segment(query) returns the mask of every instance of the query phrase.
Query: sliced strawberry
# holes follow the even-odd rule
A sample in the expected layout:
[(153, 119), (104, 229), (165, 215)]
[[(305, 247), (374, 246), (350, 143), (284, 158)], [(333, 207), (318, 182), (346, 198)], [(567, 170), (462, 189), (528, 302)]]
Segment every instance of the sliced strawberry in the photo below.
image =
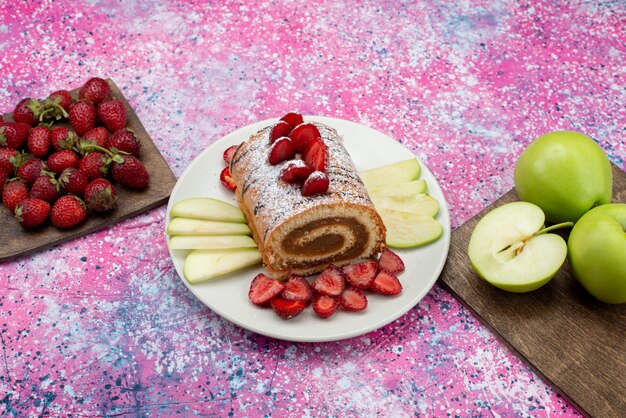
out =
[(220, 180), (223, 185), (228, 189), (232, 191), (236, 191), (236, 185), (230, 173), (229, 167), (226, 167), (221, 171), (220, 176)]
[(283, 297), (274, 297), (270, 302), (272, 308), (277, 315), (281, 318), (286, 320), (294, 317), (300, 314), (304, 309), (307, 305), (307, 301), (297, 300), (299, 301), (294, 301), (282, 298)]
[(331, 264), (314, 280), (311, 286), (315, 292), (328, 296), (340, 296), (345, 287), (345, 280), (343, 274), (339, 268)]
[(402, 285), (396, 276), (392, 274), (385, 271), (380, 271), (370, 286), (370, 290), (376, 293), (383, 295), (396, 295), (402, 292)]
[(295, 155), (295, 150), (291, 141), (288, 137), (281, 137), (276, 140), (272, 145), (269, 155), (269, 162), (271, 165), (275, 165), (283, 161), (292, 159)]
[(229, 165), (238, 147), (238, 145), (234, 145), (229, 147), (225, 150), (223, 154), (223, 158), (226, 164)]
[(302, 153), (302, 157), (306, 164), (311, 167), (315, 170), (324, 172), (326, 167), (327, 151), (325, 144), (321, 138), (317, 138), (310, 141), (307, 146)]
[(289, 137), (293, 142), (297, 152), (303, 152), (307, 147), (310, 142), (316, 139), (322, 137), (317, 127), (311, 123), (302, 123), (294, 128), (289, 135)]
[(335, 313), (338, 308), (340, 304), (340, 299), (337, 297), (333, 297), (327, 296), (320, 294), (316, 294), (313, 298), (312, 306), (315, 313), (321, 318), (325, 319), (331, 316)]
[(262, 306), (268, 303), (272, 299), (276, 297), (282, 293), (286, 287), (285, 284), (261, 273), (259, 273), (253, 280), (250, 286), (248, 296), (251, 301), (256, 305)]
[(380, 269), (392, 274), (398, 274), (404, 271), (405, 267), (403, 262), (401, 258), (395, 253), (389, 249), (386, 249), (381, 255), (378, 262)]
[(313, 171), (313, 169), (307, 166), (302, 160), (297, 159), (288, 162), (284, 165), (281, 171), (280, 178), (284, 181), (288, 183), (300, 183), (307, 179)]
[(348, 284), (356, 288), (363, 289), (367, 289), (375, 278), (378, 272), (378, 264), (374, 261), (365, 261), (360, 263), (350, 264), (342, 267), (342, 271)]
[(292, 129), (299, 125), (299, 124), (303, 123), (303, 118), (301, 114), (296, 112), (290, 112), (286, 114), (279, 120), (287, 122), (290, 125)]
[(311, 173), (304, 183), (302, 187), (301, 192), (302, 196), (310, 196), (318, 194), (322, 194), (327, 192), (329, 185), (329, 180), (326, 174), (320, 171), (315, 171)]
[(312, 291), (310, 286), (307, 280), (303, 276), (292, 275), (286, 283), (286, 287), (281, 296), (282, 298), (295, 301), (299, 300), (308, 301), (312, 298)]
[(360, 311), (366, 309), (368, 305), (368, 301), (366, 297), (360, 289), (350, 287), (345, 289), (340, 298), (341, 304), (343, 308), (349, 311)]
[(270, 143), (273, 143), (277, 139), (281, 137), (285, 137), (289, 136), (289, 135), (292, 130), (292, 126), (286, 122), (281, 120), (273, 127), (270, 136)]

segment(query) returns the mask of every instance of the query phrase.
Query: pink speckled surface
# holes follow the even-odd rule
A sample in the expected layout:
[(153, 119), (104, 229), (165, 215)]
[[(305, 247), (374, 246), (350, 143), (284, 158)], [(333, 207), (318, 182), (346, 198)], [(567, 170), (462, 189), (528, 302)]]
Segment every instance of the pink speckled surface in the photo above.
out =
[[(513, 186), (512, 172), (515, 159), (532, 139), (552, 129), (577, 129), (597, 139), (616, 165), (626, 169), (625, 111), (626, 6), (620, 2), (576, 2), (563, 6), (550, 2), (477, 1), (455, 2), (346, 1), (291, 1), (209, 2), (36, 0), (0, 3), (0, 112), (9, 112), (20, 97), (41, 97), (59, 88), (76, 88), (92, 75), (112, 77), (124, 92), (176, 175), (206, 146), (239, 127), (298, 108), (302, 113), (336, 117), (366, 124), (401, 141), (429, 166), (441, 185), (450, 205), (453, 226), (459, 226)], [(100, 416), (420, 416), (579, 416), (578, 412), (490, 333), (438, 284), (411, 312), (382, 329), (354, 339), (325, 344), (295, 344), (264, 338), (226, 322), (196, 300), (177, 277), (168, 254), (163, 233), (165, 206), (102, 231), (40, 253), (0, 265), (0, 413), (9, 416), (71, 415)]]

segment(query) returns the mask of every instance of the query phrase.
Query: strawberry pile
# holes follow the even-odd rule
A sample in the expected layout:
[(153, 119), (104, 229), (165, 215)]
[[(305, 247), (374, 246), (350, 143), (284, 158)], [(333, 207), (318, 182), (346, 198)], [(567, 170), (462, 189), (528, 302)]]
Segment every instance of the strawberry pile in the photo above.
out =
[(117, 195), (112, 181), (131, 188), (142, 189), (149, 185), (149, 173), (138, 157), (141, 146), (140, 142), (133, 132), (126, 128), (127, 120), (126, 107), (120, 99), (111, 96), (111, 89), (106, 80), (95, 77), (88, 80), (79, 90), (78, 100), (74, 100), (68, 90), (55, 91), (44, 100), (26, 98), (20, 101), (15, 108), (10, 122), (0, 117), (0, 190), (3, 204), (25, 228), (37, 228), (50, 219), (53, 225), (62, 229), (78, 225), (91, 213), (108, 211), (116, 207)]
[(310, 284), (305, 277), (294, 275), (284, 282), (274, 279), (262, 273), (258, 274), (252, 281), (249, 291), (248, 296), (252, 303), (258, 306), (271, 307), (278, 316), (283, 319), (290, 319), (300, 314), (310, 304), (317, 315), (321, 318), (326, 319), (333, 315), (340, 307), (347, 311), (362, 311), (368, 307), (367, 291), (382, 295), (392, 296), (402, 292), (402, 285), (397, 277), (404, 269), (404, 265), (400, 257), (387, 248), (377, 261), (365, 261), (345, 266), (341, 268), (331, 265), (327, 268)]

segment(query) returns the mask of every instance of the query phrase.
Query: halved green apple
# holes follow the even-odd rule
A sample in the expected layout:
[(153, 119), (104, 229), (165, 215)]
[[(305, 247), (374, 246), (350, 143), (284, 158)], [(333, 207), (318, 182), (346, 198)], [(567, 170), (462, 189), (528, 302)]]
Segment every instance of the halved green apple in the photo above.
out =
[(244, 235), (232, 235), (224, 236), (214, 235), (212, 236), (174, 236), (170, 238), (169, 243), (171, 249), (179, 250), (192, 249), (225, 249), (248, 248), (255, 248), (258, 246), (251, 237)]
[(238, 207), (217, 199), (209, 198), (190, 198), (181, 201), (174, 205), (170, 212), (170, 217), (179, 217), (217, 221), (224, 222), (232, 222), (245, 223), (246, 220), (242, 212)]
[(382, 197), (391, 196), (402, 196), (422, 194), (423, 193), (428, 193), (426, 181), (422, 179), (397, 183), (386, 184), (383, 186), (379, 186), (368, 188), (368, 193), (372, 196)]
[(251, 231), (247, 224), (243, 223), (213, 221), (198, 219), (182, 218), (171, 219), (167, 229), (167, 235), (180, 235), (193, 236), (200, 235), (204, 236), (209, 235), (250, 235)]
[(377, 209), (377, 210), (388, 209), (413, 213), (417, 215), (434, 217), (439, 212), (439, 202), (428, 194), (420, 194), (418, 195), (390, 196), (384, 196), (380, 197), (375, 195), (371, 196), (372, 201)]
[(431, 216), (426, 216), (408, 212), (383, 208), (378, 210), (379, 213), (387, 230), (386, 235), (386, 243), (388, 247), (395, 248), (413, 248), (428, 244), (438, 239), (443, 233), (443, 229), (440, 223)]
[(188, 282), (192, 284), (216, 278), (238, 270), (258, 264), (262, 259), (261, 255), (257, 249), (229, 249), (227, 250), (194, 250), (186, 257), (183, 269), (183, 274)]
[(420, 176), (421, 170), (420, 163), (414, 158), (401, 161), (369, 170), (360, 172), (359, 176), (368, 189), (375, 187), (383, 187), (390, 184), (396, 183), (409, 182), (415, 180)]

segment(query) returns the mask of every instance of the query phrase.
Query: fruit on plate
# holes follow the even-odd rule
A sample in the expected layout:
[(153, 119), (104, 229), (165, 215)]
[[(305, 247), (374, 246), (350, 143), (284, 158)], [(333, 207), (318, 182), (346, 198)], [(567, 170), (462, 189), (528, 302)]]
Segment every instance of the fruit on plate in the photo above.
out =
[(545, 215), (539, 206), (526, 202), (513, 202), (501, 206), (487, 213), (477, 224), (472, 233), (468, 248), (468, 254), (473, 268), (482, 278), (500, 289), (519, 293), (532, 291), (546, 284), (552, 279), (563, 263), (567, 254), (567, 245), (561, 236), (549, 232), (556, 228), (572, 226), (572, 221), (544, 228)]
[(586, 213), (577, 221), (570, 234), (568, 241), (569, 260), (574, 276), (589, 293), (599, 300), (611, 304), (626, 303), (626, 204), (615, 204), (603, 205), (592, 209)]
[(258, 264), (262, 259), (258, 249), (255, 248), (251, 249), (236, 249), (214, 250), (193, 250), (187, 256), (184, 263), (183, 274), (186, 280), (192, 284), (216, 278), (238, 270)]
[(412, 248), (428, 244), (437, 240), (443, 233), (443, 229), (440, 223), (431, 216), (425, 216), (414, 213), (383, 208), (378, 210), (387, 230), (386, 242), (388, 247), (393, 248)]
[(215, 235), (250, 235), (251, 231), (247, 224), (243, 223), (213, 221), (197, 219), (181, 218), (175, 218), (170, 221), (167, 230), (167, 235), (174, 235), (198, 236)]
[(226, 202), (212, 198), (190, 198), (181, 201), (174, 205), (170, 212), (170, 217), (180, 217), (196, 219), (201, 219), (224, 222), (233, 222), (246, 223), (245, 218), (241, 210), (235, 206)]
[(420, 176), (421, 170), (420, 163), (414, 158), (360, 172), (359, 175), (368, 190), (375, 187), (385, 187), (389, 184), (408, 182), (415, 180)]
[(170, 248), (177, 250), (186, 249), (218, 249), (257, 248), (255, 241), (250, 237), (246, 235), (226, 235), (198, 236), (179, 236), (181, 235), (171, 237), (169, 242)]
[(372, 201), (377, 209), (389, 209), (413, 213), (417, 215), (435, 217), (439, 210), (439, 205), (437, 200), (427, 194), (418, 194), (416, 195), (408, 195), (382, 196), (371, 195)]
[(423, 194), (428, 192), (426, 180), (422, 179), (418, 179), (418, 180), (396, 183), (387, 184), (383, 186), (368, 187), (368, 193), (372, 196), (384, 197), (389, 196), (402, 196)]
[(515, 186), (520, 199), (537, 205), (544, 211), (547, 221), (555, 223), (570, 221), (575, 222), (586, 212), (594, 206), (610, 203), (612, 195), (612, 169), (608, 158), (600, 146), (590, 138), (580, 133), (572, 131), (555, 131), (542, 136), (529, 145), (517, 161), (514, 173)]

